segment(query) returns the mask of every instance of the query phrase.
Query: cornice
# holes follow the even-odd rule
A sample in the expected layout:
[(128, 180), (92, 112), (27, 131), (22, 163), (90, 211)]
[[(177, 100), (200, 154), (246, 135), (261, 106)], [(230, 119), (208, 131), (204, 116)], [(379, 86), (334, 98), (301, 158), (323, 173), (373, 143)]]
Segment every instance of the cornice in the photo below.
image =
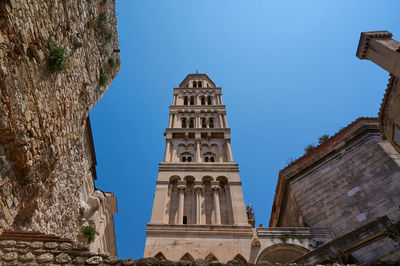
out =
[(180, 235), (188, 235), (207, 236), (211, 235), (216, 236), (223, 236), (221, 235), (230, 236), (246, 236), (251, 238), (253, 237), (251, 225), (245, 226), (229, 225), (176, 225), (154, 224), (150, 224), (150, 222), (147, 226), (146, 233), (147, 236), (152, 235), (171, 235), (175, 236)]
[(366, 56), (369, 45), (370, 40), (373, 39), (391, 39), (393, 34), (387, 31), (372, 31), (370, 32), (362, 32), (360, 36), (360, 39), (358, 47), (356, 54), (357, 57), (361, 59), (366, 59)]
[(202, 133), (208, 133), (206, 132), (215, 133), (230, 133), (230, 128), (166, 128), (165, 133), (187, 133), (185, 132), (192, 133), (197, 133), (195, 132)]
[(332, 235), (330, 230), (326, 228), (320, 228), (298, 227), (292, 227), (288, 228), (284, 227), (270, 227), (266, 228), (256, 228), (257, 234), (257, 236), (262, 237), (277, 237), (281, 236), (285, 234), (290, 235), (296, 237), (303, 237), (314, 236), (312, 237), (318, 236), (323, 237), (332, 238)]
[(178, 88), (180, 87), (172, 89), (174, 90), (174, 94), (177, 93), (184, 93), (188, 92), (193, 93), (197, 93), (214, 92), (221, 92), (222, 88), (220, 87), (213, 87), (195, 88), (184, 87), (180, 88)]
[(193, 109), (193, 111), (196, 110), (213, 109), (223, 109), (225, 112), (226, 106), (224, 105), (170, 105), (169, 107), (170, 111), (178, 109), (176, 110), (183, 109), (181, 110)]
[(178, 171), (185, 172), (191, 171), (210, 172), (239, 172), (239, 168), (237, 163), (232, 162), (220, 163), (216, 162), (212, 163), (198, 163), (192, 162), (188, 163), (178, 162), (174, 163), (163, 162), (159, 163), (159, 172), (163, 171), (167, 171), (169, 172), (173, 171), (178, 172)]
[[(227, 185), (228, 184), (230, 186), (241, 186), (241, 181), (228, 181)], [(169, 185), (170, 183), (170, 181), (163, 180), (165, 181), (158, 180), (157, 182), (156, 180), (156, 185)], [(194, 184), (197, 185), (203, 185), (203, 182), (201, 181), (195, 181)]]

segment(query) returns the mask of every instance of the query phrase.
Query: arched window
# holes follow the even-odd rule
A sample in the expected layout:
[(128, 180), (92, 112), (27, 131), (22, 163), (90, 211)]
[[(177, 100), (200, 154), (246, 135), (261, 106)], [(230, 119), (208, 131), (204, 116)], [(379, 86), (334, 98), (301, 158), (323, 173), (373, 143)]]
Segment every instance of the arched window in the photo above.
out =
[(214, 156), (210, 156), (210, 162), (214, 162), (215, 161)]
[(193, 87), (196, 88), (197, 86), (197, 81), (193, 81)]
[(187, 124), (186, 126), (186, 118), (182, 118), (181, 122), (182, 120), (182, 128), (186, 128)]
[(212, 103), (211, 96), (208, 96), (207, 99), (207, 103), (208, 105), (212, 105)]
[(202, 81), (198, 81), (198, 87), (200, 87), (201, 89), (202, 85)]
[(214, 128), (214, 118), (209, 118), (209, 126), (210, 128)]
[(209, 157), (207, 156), (205, 156), (204, 160), (205, 162), (209, 162)]
[(189, 128), (194, 128), (194, 118), (190, 118), (189, 123)]
[(205, 96), (201, 96), (201, 105), (205, 105)]
[(188, 97), (186, 96), (184, 96), (184, 105), (188, 105)]
[(206, 124), (206, 119), (205, 118), (201, 118), (201, 126), (202, 128), (206, 128), (207, 127)]
[(216, 157), (215, 154), (211, 153), (212, 152), (208, 152), (204, 154), (204, 162), (215, 162)]
[(186, 162), (186, 156), (182, 156), (181, 160), (182, 162)]
[(187, 224), (187, 216), (183, 216), (183, 224)]
[(193, 157), (190, 153), (184, 152), (186, 153), (181, 154), (181, 162), (191, 162), (193, 161)]
[(190, 98), (190, 105), (194, 105), (194, 98), (192, 95)]

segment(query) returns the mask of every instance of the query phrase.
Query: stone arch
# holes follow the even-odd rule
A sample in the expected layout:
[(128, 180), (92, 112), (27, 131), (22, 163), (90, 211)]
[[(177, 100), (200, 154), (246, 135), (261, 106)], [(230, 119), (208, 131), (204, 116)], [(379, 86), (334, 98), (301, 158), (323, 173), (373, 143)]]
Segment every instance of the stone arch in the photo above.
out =
[(208, 263), (213, 262), (218, 262), (218, 260), (216, 256), (212, 253), (208, 254), (205, 258), (205, 259)]
[(248, 264), (247, 263), (247, 260), (240, 254), (237, 254), (233, 259), (244, 265)]
[(161, 261), (166, 261), (167, 260), (163, 253), (162, 252), (158, 252), (154, 257), (160, 260)]
[(206, 176), (202, 177), (202, 179), (203, 183), (208, 183), (214, 180), (211, 176)]
[(180, 177), (176, 175), (172, 176), (169, 178), (170, 185), (171, 184), (176, 184), (180, 179), (181, 181), (181, 177)]
[(258, 257), (257, 262), (258, 263), (262, 261), (266, 261), (272, 263), (288, 263), (308, 253), (310, 251), (309, 250), (301, 246), (293, 244), (284, 243), (280, 243), (268, 247), (263, 250)]
[(189, 262), (194, 262), (194, 260), (193, 256), (188, 253), (185, 253), (181, 258), (180, 260), (191, 261)]
[(190, 175), (189, 176), (185, 176), (184, 179), (185, 180), (187, 185), (193, 185), (193, 184), (195, 181), (195, 177)]
[(228, 182), (228, 178), (224, 176), (219, 176), (215, 179), (220, 182), (221, 186), (223, 186), (227, 184)]

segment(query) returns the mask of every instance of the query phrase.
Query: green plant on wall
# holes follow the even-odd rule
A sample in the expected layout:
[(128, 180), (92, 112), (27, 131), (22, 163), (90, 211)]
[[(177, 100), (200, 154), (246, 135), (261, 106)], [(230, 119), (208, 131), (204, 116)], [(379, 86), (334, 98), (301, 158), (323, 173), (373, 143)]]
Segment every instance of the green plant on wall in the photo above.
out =
[(51, 73), (56, 73), (61, 72), (65, 69), (66, 65), (66, 61), (65, 50), (57, 45), (54, 41), (50, 41), (50, 50), (49, 65), (49, 69)]
[(93, 243), (95, 240), (96, 235), (96, 231), (94, 227), (90, 226), (83, 226), (79, 227), (79, 229), (82, 233), (88, 240), (89, 243)]
[(107, 85), (109, 81), (109, 77), (107, 73), (103, 70), (100, 75), (100, 78), (99, 82), (101, 86), (103, 86)]
[(106, 13), (105, 11), (101, 13), (99, 17), (101, 22), (103, 23), (106, 22), (107, 18), (107, 11)]
[(118, 57), (114, 57), (110, 56), (108, 59), (108, 65), (109, 65), (111, 69), (115, 70), (116, 68), (120, 66), (120, 59)]

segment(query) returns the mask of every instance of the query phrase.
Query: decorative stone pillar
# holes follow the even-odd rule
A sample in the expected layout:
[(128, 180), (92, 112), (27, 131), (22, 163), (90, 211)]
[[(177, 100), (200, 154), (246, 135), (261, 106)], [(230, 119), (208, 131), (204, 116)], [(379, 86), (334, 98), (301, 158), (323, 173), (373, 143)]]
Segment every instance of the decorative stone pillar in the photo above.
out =
[(173, 115), (171, 114), (170, 113), (169, 120), (168, 128), (171, 128), (172, 126), (172, 119)]
[(197, 93), (196, 98), (196, 105), (200, 105), (201, 104), (200, 99), (200, 97)]
[(223, 115), (225, 127), (228, 128), (227, 120), (226, 115), (226, 114)]
[(201, 153), (201, 148), (200, 144), (201, 140), (200, 139), (196, 139), (196, 158), (197, 156), (196, 161), (198, 162), (202, 162)]
[(201, 185), (197, 185), (194, 187), (196, 199), (196, 224), (200, 224), (202, 223), (201, 220), (201, 196), (203, 191), (203, 187)]
[(227, 154), (227, 158), (229, 162), (232, 162), (233, 160), (232, 152), (230, 143), (230, 139), (226, 139), (225, 142), (227, 150), (226, 149)]
[(171, 198), (173, 190), (173, 186), (174, 185), (170, 184), (168, 186), (168, 191), (166, 199), (165, 209), (164, 218), (164, 222), (165, 224), (169, 224), (169, 220), (171, 205)]
[(212, 185), (213, 197), (214, 206), (215, 214), (215, 220), (217, 225), (220, 225), (221, 223), (220, 203), (219, 198), (219, 189), (220, 189), (219, 185)]
[(222, 116), (219, 112), (218, 116), (219, 120), (219, 126), (220, 128), (224, 128)]
[(232, 212), (232, 204), (230, 190), (228, 184), (225, 184), (224, 188), (225, 190), (226, 206), (228, 217), (228, 224), (232, 225), (234, 224)]
[(170, 160), (170, 151), (171, 139), (166, 139), (166, 147), (164, 159), (165, 162), (169, 162)]
[(178, 223), (176, 224), (183, 224), (184, 205), (184, 198), (185, 190), (186, 186), (184, 185), (180, 185), (176, 188), (178, 189), (179, 197), (178, 215)]

